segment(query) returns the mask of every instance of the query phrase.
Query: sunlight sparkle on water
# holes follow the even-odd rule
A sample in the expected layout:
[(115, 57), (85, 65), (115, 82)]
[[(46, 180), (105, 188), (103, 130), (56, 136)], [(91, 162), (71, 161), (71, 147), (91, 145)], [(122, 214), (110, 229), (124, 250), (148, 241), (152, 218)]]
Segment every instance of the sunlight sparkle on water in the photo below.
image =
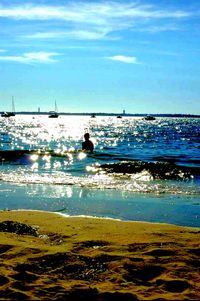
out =
[(47, 161), (45, 162), (50, 162), (51, 158), (51, 155), (49, 155), (45, 154), (42, 158), (42, 160)]
[(87, 154), (83, 152), (80, 152), (78, 155), (78, 159), (81, 160), (85, 159), (87, 156)]
[(38, 170), (39, 164), (36, 162), (35, 161), (31, 167), (32, 170)]
[(39, 157), (37, 154), (34, 154), (30, 156), (30, 159), (33, 161), (37, 161)]
[(98, 171), (98, 168), (94, 166), (88, 166), (90, 165), (86, 166), (86, 171), (89, 172), (94, 172), (94, 173)]
[[(16, 150), (16, 155), (19, 149), (25, 149), (24, 155), (16, 160), (17, 164), (7, 164), (3, 158), (1, 161), (2, 171), (0, 171), (0, 178), (5, 181), (20, 183), (34, 183), (60, 185), (65, 186), (62, 191), (66, 194), (66, 185), (74, 185), (85, 188), (116, 189), (126, 191), (151, 193), (156, 194), (170, 193), (199, 194), (198, 181), (194, 180), (181, 181), (186, 177), (181, 170), (179, 174), (180, 181), (156, 181), (150, 172), (145, 171), (129, 175), (119, 174), (108, 174), (104, 171), (99, 169), (96, 164), (102, 165), (118, 162), (124, 160), (142, 161), (169, 160), (173, 159), (179, 164), (199, 166), (199, 119), (174, 119), (158, 118), (153, 122), (147, 122), (141, 118), (125, 117), (119, 120), (115, 117), (106, 117), (96, 116), (95, 120), (87, 116), (61, 116), (56, 120), (52, 120), (45, 116), (21, 116), (17, 114), (15, 118), (11, 120), (1, 119), (0, 141), (2, 150)], [(95, 145), (94, 156), (81, 152), (83, 137), (86, 131), (90, 133), (91, 139)], [(26, 151), (34, 151), (28, 157)], [(20, 174), (19, 170), (24, 170), (24, 174)]]
[(69, 159), (71, 161), (73, 161), (73, 154), (69, 152), (67, 152), (66, 155)]

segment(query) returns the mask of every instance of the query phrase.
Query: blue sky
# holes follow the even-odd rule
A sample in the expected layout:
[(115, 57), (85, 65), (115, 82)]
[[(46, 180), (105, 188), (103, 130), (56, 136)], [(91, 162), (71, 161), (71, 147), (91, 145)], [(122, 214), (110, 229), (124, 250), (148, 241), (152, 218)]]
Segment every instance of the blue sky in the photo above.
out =
[(59, 111), (72, 112), (122, 112), (123, 108), (128, 113), (179, 113), (200, 114), (200, 0), (192, 0), (126, 1), (104, 0), (100, 1), (36, 0), (29, 1), (15, 0), (0, 0), (0, 111), (10, 110), (12, 97), (14, 95), (16, 110), (36, 111), (39, 106), (43, 112), (54, 109), (54, 101), (57, 101)]

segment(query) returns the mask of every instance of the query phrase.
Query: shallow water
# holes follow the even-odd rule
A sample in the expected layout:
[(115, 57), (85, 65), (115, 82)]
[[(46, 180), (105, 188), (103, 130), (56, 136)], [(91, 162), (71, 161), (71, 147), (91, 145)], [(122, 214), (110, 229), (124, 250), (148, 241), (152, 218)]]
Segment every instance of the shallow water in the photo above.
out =
[(83, 188), (75, 186), (50, 185), (32, 184), (23, 184), (17, 185), (14, 183), (9, 183), (1, 182), (0, 187), (0, 199), (1, 209), (8, 210), (18, 210), (22, 209), (31, 210), (38, 210), (54, 212), (58, 212), (65, 215), (76, 216), (90, 216), (102, 218), (110, 218), (115, 219), (154, 222), (175, 224), (185, 226), (200, 227), (200, 203), (199, 196), (168, 195), (168, 194), (161, 195), (127, 192), (115, 190), (106, 190)]
[[(186, 118), (158, 118), (154, 121), (146, 121), (142, 118), (126, 117), (119, 119), (115, 117), (101, 117), (91, 118), (87, 116), (61, 116), (57, 119), (49, 119), (48, 116), (16, 115), (14, 118), (0, 118), (0, 184), (0, 209), (35, 209), (55, 211), (61, 211), (67, 214), (74, 215), (78, 214), (136, 220), (142, 220), (162, 222), (169, 222), (186, 225), (199, 226), (200, 178), (200, 119)], [(93, 155), (82, 153), (81, 148), (83, 136), (88, 130), (95, 145), (95, 151)], [(5, 187), (9, 187), (7, 193)]]

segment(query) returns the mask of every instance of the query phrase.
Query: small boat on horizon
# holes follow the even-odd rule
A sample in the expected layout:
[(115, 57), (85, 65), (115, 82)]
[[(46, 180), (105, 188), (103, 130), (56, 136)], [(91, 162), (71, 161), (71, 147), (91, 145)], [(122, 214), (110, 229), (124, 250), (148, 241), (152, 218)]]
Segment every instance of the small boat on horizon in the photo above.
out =
[(14, 116), (16, 115), (11, 115), (10, 116), (11, 112), (3, 112), (1, 115), (1, 117), (9, 117)]
[(144, 120), (151, 121), (157, 119), (155, 117), (151, 115), (148, 115), (144, 117)]
[(58, 118), (59, 117), (57, 105), (56, 100), (55, 102), (55, 110), (54, 111), (50, 111), (49, 114), (49, 116), (47, 117), (52, 118)]

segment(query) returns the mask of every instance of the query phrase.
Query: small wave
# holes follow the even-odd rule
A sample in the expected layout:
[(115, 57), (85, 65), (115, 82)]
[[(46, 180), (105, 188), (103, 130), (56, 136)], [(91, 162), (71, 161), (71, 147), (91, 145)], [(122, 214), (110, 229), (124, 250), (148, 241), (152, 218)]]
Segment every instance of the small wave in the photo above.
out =
[(200, 190), (199, 186), (193, 181), (185, 183), (185, 181), (173, 181), (153, 180), (152, 175), (147, 171), (143, 170), (142, 172), (134, 174), (110, 173), (99, 173), (91, 175), (79, 176), (74, 176), (67, 174), (63, 173), (55, 174), (32, 174), (28, 172), (19, 172), (15, 173), (9, 172), (0, 172), (0, 180), (4, 182), (16, 183), (20, 185), (34, 184), (45, 185), (59, 185), (63, 187), (68, 186), (74, 186), (87, 189), (95, 189), (102, 190), (107, 189), (111, 190), (124, 191), (136, 193), (144, 193), (156, 195), (169, 194), (200, 195)]
[[(8, 161), (15, 161), (21, 158), (32, 155), (37, 155), (41, 157), (47, 155), (51, 155), (49, 156), (60, 158), (65, 157), (69, 154), (77, 154), (83, 151), (80, 149), (70, 149), (63, 151), (59, 150), (43, 149), (35, 149), (31, 150), (27, 149), (18, 149), (16, 150), (0, 150), (0, 160)], [(110, 160), (108, 159), (117, 160), (124, 160), (128, 158), (125, 156), (122, 157), (120, 154), (116, 154), (105, 152), (96, 151), (93, 153), (87, 153), (87, 156), (93, 158), (104, 160)]]
[(163, 156), (155, 156), (152, 158), (156, 161), (172, 163), (177, 164), (184, 165), (190, 167), (200, 167), (200, 159), (196, 158), (188, 158), (188, 156), (181, 155), (173, 156), (165, 155)]
[(151, 175), (153, 179), (158, 179), (165, 180), (163, 179), (174, 180), (185, 179), (200, 175), (200, 168), (196, 167), (179, 166), (173, 163), (165, 162), (155, 162), (133, 161), (123, 161), (121, 162), (116, 163), (104, 164), (100, 165), (99, 169), (102, 170), (106, 171), (108, 173), (134, 174), (140, 173), (144, 171), (146, 171)]
[(23, 149), (21, 150), (6, 150), (0, 151), (0, 160), (10, 161), (14, 161), (25, 156), (30, 155), (34, 155), (43, 156), (48, 154), (49, 155), (58, 157), (62, 157), (66, 156), (67, 153), (75, 153), (79, 152), (75, 150), (71, 151), (71, 150), (63, 152), (61, 151), (59, 152), (55, 150), (39, 150), (41, 149), (35, 150), (27, 150)]

